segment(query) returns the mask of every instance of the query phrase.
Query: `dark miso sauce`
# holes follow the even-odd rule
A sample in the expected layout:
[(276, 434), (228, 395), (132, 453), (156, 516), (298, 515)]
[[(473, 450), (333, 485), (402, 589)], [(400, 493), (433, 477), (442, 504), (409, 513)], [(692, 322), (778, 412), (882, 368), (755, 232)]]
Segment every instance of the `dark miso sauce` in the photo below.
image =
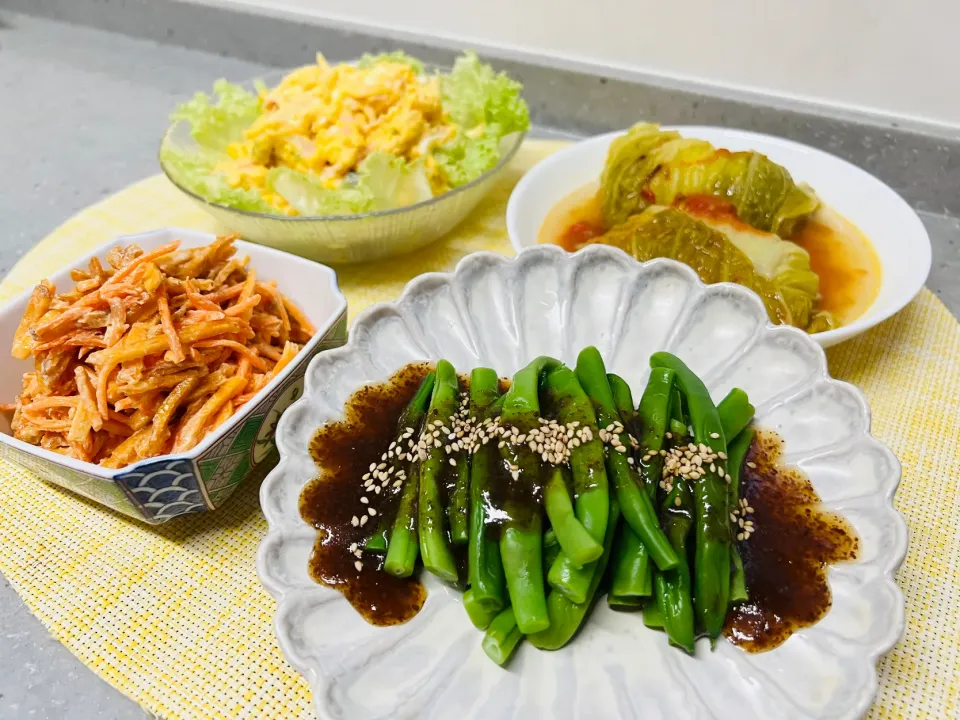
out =
[[(381, 517), (393, 518), (401, 491), (388, 486), (381, 494), (368, 493), (369, 504), (361, 504), (363, 477), (372, 463), (377, 463), (395, 437), (400, 416), (430, 368), (428, 364), (412, 364), (403, 368), (385, 383), (365, 386), (352, 395), (344, 409), (345, 420), (326, 424), (316, 431), (309, 449), (321, 473), (303, 489), (300, 498), (300, 515), (319, 531), (309, 563), (310, 574), (317, 582), (338, 590), (369, 623), (382, 626), (403, 623), (416, 615), (425, 601), (426, 591), (417, 578), (395, 578), (382, 570), (384, 554), (364, 551), (360, 571), (354, 564), (359, 560), (349, 549), (353, 542), (361, 547), (376, 530)], [(377, 512), (362, 526), (352, 526), (353, 516), (362, 517), (369, 506)]]
[(810, 482), (799, 470), (779, 465), (783, 442), (774, 432), (758, 432), (741, 471), (741, 495), (753, 509), (754, 532), (747, 541), (737, 543), (744, 565), (749, 600), (732, 607), (726, 619), (725, 635), (732, 642), (751, 652), (762, 652), (779, 646), (796, 630), (813, 625), (825, 615), (831, 604), (831, 594), (826, 578), (826, 567), (831, 564), (855, 560), (859, 551), (859, 541), (853, 528), (842, 518), (824, 509)]

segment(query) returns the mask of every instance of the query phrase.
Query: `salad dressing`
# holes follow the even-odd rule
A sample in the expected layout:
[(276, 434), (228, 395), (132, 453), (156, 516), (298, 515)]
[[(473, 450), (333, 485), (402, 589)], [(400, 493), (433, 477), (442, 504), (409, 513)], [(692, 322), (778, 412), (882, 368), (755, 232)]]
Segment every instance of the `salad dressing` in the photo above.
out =
[[(879, 260), (868, 239), (851, 223), (830, 207), (823, 205), (787, 239), (802, 247), (810, 256), (811, 269), (818, 275), (820, 282), (820, 308), (832, 313), (841, 326), (849, 324), (866, 312), (879, 293), (882, 276)], [(593, 181), (569, 194), (554, 206), (545, 218), (538, 235), (538, 243), (554, 243), (573, 253), (583, 247), (589, 240), (603, 234), (606, 229), (599, 197), (599, 181)]]
[(856, 560), (859, 550), (859, 541), (853, 528), (842, 518), (821, 507), (819, 498), (806, 476), (798, 470), (779, 465), (783, 442), (776, 433), (760, 431), (747, 454), (740, 476), (741, 495), (751, 507), (755, 529), (748, 541), (737, 543), (743, 563), (749, 599), (732, 607), (726, 618), (724, 634), (733, 643), (753, 653), (769, 650), (781, 645), (793, 632), (817, 623), (831, 607), (831, 595), (826, 576), (826, 565)]
[[(396, 578), (382, 570), (385, 554), (362, 552), (362, 568), (357, 567), (358, 558), (349, 549), (355, 542), (360, 548), (374, 532), (381, 517), (394, 517), (400, 492), (369, 493), (367, 505), (361, 504), (363, 475), (395, 438), (399, 418), (430, 368), (426, 363), (406, 365), (385, 383), (364, 386), (351, 396), (344, 409), (344, 420), (325, 424), (317, 430), (310, 444), (310, 451), (320, 473), (301, 493), (299, 505), (301, 517), (319, 531), (308, 563), (311, 577), (321, 584), (338, 590), (369, 623), (380, 626), (401, 624), (417, 614), (425, 601), (426, 591), (417, 578)], [(353, 526), (352, 519), (362, 507), (373, 507), (377, 514), (362, 526)]]

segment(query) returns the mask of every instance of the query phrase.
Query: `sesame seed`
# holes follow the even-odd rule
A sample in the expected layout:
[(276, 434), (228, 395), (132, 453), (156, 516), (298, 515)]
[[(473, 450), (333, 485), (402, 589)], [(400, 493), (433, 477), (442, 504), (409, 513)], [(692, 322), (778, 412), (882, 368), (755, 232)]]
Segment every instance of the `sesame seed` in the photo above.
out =
[(370, 516), (375, 516), (377, 515), (377, 511), (373, 508), (372, 507), (367, 509), (367, 513), (368, 512)]
[(362, 503), (366, 504), (369, 503), (369, 499), (365, 496), (362, 496), (360, 499)]
[(665, 437), (668, 439), (672, 439), (673, 438), (673, 434), (669, 431), (665, 433)]
[(710, 438), (714, 439), (718, 439), (720, 437), (719, 433), (713, 432), (714, 433), (710, 433)]
[(349, 547), (349, 551), (352, 553), (356, 552), (358, 548), (357, 543), (352, 543)]
[(678, 507), (681, 505), (681, 499), (679, 495), (675, 498), (674, 504)]
[(730, 520), (733, 522), (737, 522), (737, 516), (735, 513), (731, 512), (730, 515)]
[(354, 564), (357, 571), (362, 571), (363, 566), (362, 562), (358, 560)]
[(723, 460), (727, 460), (727, 456), (725, 452), (721, 451), (720, 450), (717, 454), (718, 457)]
[(754, 463), (755, 462), (749, 461), (746, 464), (748, 468), (754, 469), (758, 466)]
[(393, 485), (394, 488), (398, 488), (402, 486), (403, 483), (402, 480), (397, 480)]
[(357, 516), (353, 516), (351, 520), (351, 525), (355, 527), (359, 524), (359, 520)]
[(627, 459), (628, 464), (633, 465), (635, 464), (635, 462), (634, 458), (631, 457)]
[(368, 519), (366, 515), (362, 515), (364, 516), (361, 516), (359, 522), (360, 526), (361, 526), (365, 525)]
[(379, 485), (378, 487), (373, 488), (375, 493), (376, 494), (380, 494), (382, 489)]
[(743, 541), (745, 538), (745, 534), (743, 533), (738, 533), (736, 537), (738, 541)]
[(747, 513), (751, 513), (751, 514), (755, 512), (754, 508), (748, 505), (745, 505), (745, 508), (744, 508)]

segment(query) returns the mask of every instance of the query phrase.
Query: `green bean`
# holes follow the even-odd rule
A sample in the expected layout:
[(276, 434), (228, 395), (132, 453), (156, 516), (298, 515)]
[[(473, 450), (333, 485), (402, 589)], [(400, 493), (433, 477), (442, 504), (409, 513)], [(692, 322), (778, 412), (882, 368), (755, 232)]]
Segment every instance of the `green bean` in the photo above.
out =
[(639, 599), (650, 595), (652, 590), (649, 569), (649, 558), (640, 540), (627, 523), (621, 523), (614, 545), (611, 561), (611, 584), (607, 602), (612, 606), (639, 605)]
[(690, 653), (694, 653), (694, 610), (691, 598), (691, 580), (687, 557), (687, 538), (693, 522), (694, 504), (689, 482), (679, 477), (674, 479), (673, 489), (664, 500), (661, 513), (664, 529), (680, 561), (676, 569), (653, 573), (654, 593), (662, 625), (671, 643)]
[(640, 473), (643, 484), (652, 499), (655, 495), (655, 490), (660, 482), (664, 461), (659, 452), (664, 446), (669, 425), (674, 385), (674, 372), (663, 368), (653, 368), (650, 375), (638, 408), (642, 429), (639, 439), (640, 453), (645, 459), (640, 462)]
[[(493, 482), (492, 473), (500, 457), (494, 444), (489, 443), (478, 446), (473, 453), (470, 471), (470, 521), (468, 555), (468, 579), (472, 601), (493, 613), (499, 612), (506, 604), (505, 581), (498, 540), (489, 532), (487, 510), (492, 501), (491, 496)], [(471, 373), (470, 388), (470, 416), (479, 423), (490, 418), (498, 410), (499, 378), (494, 370), (486, 368), (477, 368)], [(465, 607), (470, 611), (465, 599)]]
[[(549, 626), (543, 577), (542, 552), (542, 509), (540, 505), (539, 488), (541, 483), (539, 459), (525, 443), (504, 442), (501, 451), (502, 462), (509, 468), (512, 481), (507, 488), (504, 511), (506, 515), (500, 534), (500, 551), (510, 600), (518, 627), (525, 633), (537, 632)], [(558, 361), (541, 356), (516, 373), (510, 389), (506, 395), (501, 416), (502, 426), (517, 428), (520, 433), (525, 433), (537, 426), (540, 415), (538, 391), (541, 375), (559, 365)]]
[[(637, 609), (642, 607), (642, 599), (650, 595), (652, 590), (649, 556), (644, 545), (627, 523), (621, 523), (616, 535), (611, 560), (611, 583), (607, 598), (609, 606), (619, 609)], [(634, 407), (632, 394), (628, 384), (617, 375), (607, 374), (616, 408), (625, 425), (636, 438), (642, 436), (643, 423)]]
[[(420, 487), (418, 509), (420, 552), (424, 567), (448, 583), (456, 583), (458, 579), (456, 563), (447, 536), (446, 519), (441, 497), (440, 488), (446, 462), (444, 448), (435, 444), (428, 448), (420, 469)], [(437, 363), (436, 382), (427, 415), (427, 424), (446, 425), (457, 412), (459, 404), (459, 386), (455, 369), (449, 362), (442, 360)]]
[(543, 545), (544, 549), (555, 547), (559, 547), (559, 542), (556, 536), (555, 532), (552, 528), (548, 528), (544, 533), (543, 541)]
[[(731, 481), (729, 485), (729, 507), (738, 508), (740, 496), (739, 486), (742, 466), (753, 440), (755, 433), (752, 427), (747, 427), (734, 438), (728, 447), (728, 472), (731, 477)], [(737, 545), (733, 544), (731, 553), (733, 566), (730, 600), (731, 604), (748, 600), (748, 592), (743, 563)], [(732, 533), (738, 533), (736, 527)]]
[(652, 629), (663, 629), (663, 620), (656, 602), (651, 601), (646, 604), (643, 609), (643, 620), (645, 625)]
[[(656, 565), (664, 570), (677, 566), (677, 557), (660, 527), (652, 501), (641, 485), (640, 477), (628, 461), (626, 450), (630, 444), (628, 435), (622, 432), (617, 439), (625, 451), (611, 450), (607, 452), (607, 470), (614, 483), (617, 497), (623, 516), (640, 539)], [(581, 352), (577, 364), (577, 376), (595, 407), (599, 426), (605, 428), (620, 421), (602, 360), (596, 348), (590, 347)]]
[[(656, 607), (657, 622), (666, 632), (671, 643), (693, 653), (694, 633), (694, 614), (692, 602), (690, 572), (687, 548), (687, 540), (693, 521), (694, 510), (692, 492), (688, 481), (682, 478), (675, 478), (673, 488), (663, 499), (661, 514), (663, 527), (680, 560), (678, 567), (670, 571), (653, 573), (654, 601), (651, 605)], [(681, 390), (674, 383), (670, 406), (671, 422), (680, 426), (672, 439), (672, 445), (677, 446), (685, 444), (688, 431), (688, 421)]]
[(500, 611), (494, 605), (479, 600), (473, 588), (468, 588), (464, 593), (462, 598), (464, 607), (473, 625), (478, 629), (483, 630), (487, 628), (493, 619)]
[(544, 489), (544, 507), (558, 541), (566, 556), (578, 567), (596, 560), (602, 553), (602, 546), (590, 534), (576, 516), (568, 489), (568, 480), (569, 470), (564, 466), (554, 466), (548, 470), (548, 477)]
[(548, 650), (556, 650), (567, 644), (582, 624), (591, 607), (594, 596), (606, 569), (613, 543), (613, 539), (619, 516), (619, 508), (615, 498), (611, 498), (609, 517), (603, 541), (603, 553), (598, 561), (593, 564), (593, 571), (584, 602), (576, 604), (559, 592), (551, 592), (547, 599), (547, 604), (550, 621), (549, 627), (542, 631), (529, 635), (528, 639), (537, 648)]
[(724, 437), (730, 442), (747, 426), (755, 414), (755, 407), (750, 403), (746, 392), (738, 388), (733, 388), (716, 407), (720, 418), (720, 422), (724, 429)]
[(389, 574), (399, 577), (409, 577), (413, 573), (419, 553), (418, 524), (418, 504), (420, 465), (418, 460), (412, 463), (405, 479), (397, 512), (393, 521), (389, 543), (384, 563), (384, 570)]
[(545, 507), (566, 559), (577, 569), (596, 560), (602, 553), (602, 541), (606, 527), (609, 504), (609, 493), (602, 444), (597, 436), (596, 421), (592, 405), (573, 371), (563, 365), (547, 373), (544, 382), (546, 398), (561, 425), (568, 426), (576, 422), (580, 431), (590, 430), (593, 438), (570, 447), (570, 463), (575, 498), (575, 512), (562, 474), (555, 471), (551, 475), (545, 490)]
[[(603, 445), (595, 417), (593, 402), (583, 390), (577, 376), (568, 367), (552, 372), (547, 378), (548, 386), (562, 376), (562, 380), (578, 389), (576, 405), (570, 404), (566, 413), (562, 405), (558, 411), (558, 418), (561, 424), (578, 422), (584, 436), (576, 440), (581, 444), (574, 447), (571, 440), (570, 459), (576, 479), (578, 469), (583, 480), (574, 483), (578, 492), (577, 505), (578, 510), (577, 517), (581, 519), (593, 539), (599, 544), (603, 539), (609, 514), (610, 496)], [(562, 594), (570, 601), (576, 603), (584, 602), (592, 580), (595, 561), (578, 565), (575, 559), (562, 551), (550, 567), (547, 580), (554, 591)], [(605, 369), (602, 381), (607, 382)], [(577, 412), (569, 412), (570, 407), (576, 408)], [(580, 511), (581, 507), (589, 509), (585, 512)]]
[[(430, 401), (435, 380), (435, 372), (431, 371), (425, 375), (414, 396), (409, 402), (398, 420), (396, 443), (398, 447), (408, 429), (418, 431)], [(366, 551), (383, 552), (387, 550), (389, 539), (394, 522), (395, 516), (383, 515), (375, 532), (367, 541), (364, 547)], [(410, 463), (404, 463), (398, 459), (394, 459), (394, 464), (397, 469), (403, 468), (407, 476), (407, 482), (417, 484), (417, 478), (411, 478)]]
[(639, 415), (634, 404), (631, 390), (626, 381), (616, 374), (608, 373), (607, 376), (614, 402), (623, 423), (630, 434), (637, 438), (641, 435), (642, 426)]
[(470, 472), (470, 462), (466, 451), (458, 451), (455, 458), (454, 481), (447, 508), (450, 537), (451, 542), (458, 545), (467, 544), (469, 537), (469, 524), (468, 519)]
[[(711, 639), (716, 639), (722, 631), (730, 596), (731, 568), (728, 493), (722, 465), (717, 465), (715, 472), (705, 468), (703, 476), (695, 482), (694, 495), (696, 535), (694, 601), (697, 620)], [(696, 444), (708, 446), (715, 454), (726, 453), (726, 446), (719, 414), (703, 382), (681, 361), (670, 353), (658, 352), (651, 357), (651, 367), (670, 367), (676, 374), (676, 381), (685, 395)]]
[(482, 641), (482, 648), (485, 654), (498, 665), (504, 665), (509, 659), (523, 638), (523, 634), (518, 625), (513, 609), (508, 607), (497, 615), (489, 625)]

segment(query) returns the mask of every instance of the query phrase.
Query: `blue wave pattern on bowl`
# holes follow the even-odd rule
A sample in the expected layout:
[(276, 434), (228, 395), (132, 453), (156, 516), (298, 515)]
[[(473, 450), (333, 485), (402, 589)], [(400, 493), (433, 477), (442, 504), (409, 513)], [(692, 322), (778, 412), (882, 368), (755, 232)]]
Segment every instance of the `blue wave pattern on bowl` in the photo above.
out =
[(312, 351), (297, 358), (288, 380), (260, 400), (245, 419), (197, 457), (169, 456), (145, 461), (119, 471), (112, 480), (61, 465), (0, 442), (0, 455), (29, 469), (41, 479), (67, 489), (128, 516), (154, 524), (159, 524), (183, 515), (217, 509), (231, 496), (241, 483), (256, 472), (268, 470), (276, 461), (274, 436), (279, 417), (290, 404), (302, 395), (305, 370), (310, 360), (319, 352), (342, 346), (347, 340), (347, 318), (345, 310)]

